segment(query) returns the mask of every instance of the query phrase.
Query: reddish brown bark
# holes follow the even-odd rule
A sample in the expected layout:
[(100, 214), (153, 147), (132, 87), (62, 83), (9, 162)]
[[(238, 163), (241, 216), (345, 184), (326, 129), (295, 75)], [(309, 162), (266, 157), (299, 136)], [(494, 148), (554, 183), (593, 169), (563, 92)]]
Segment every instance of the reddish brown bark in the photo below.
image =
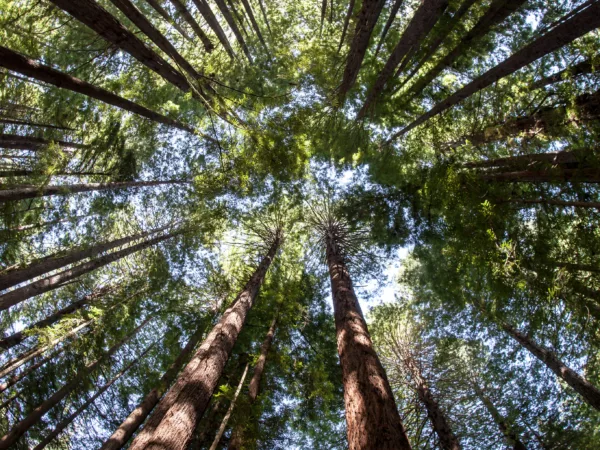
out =
[(244, 53), (250, 62), (251, 64), (253, 61), (246, 43), (239, 28), (238, 27), (231, 13), (224, 0), (214, 0), (223, 16), (236, 37)]
[(390, 139), (393, 140), (448, 109), (456, 104), (507, 76), (530, 64), (543, 56), (552, 52), (595, 29), (600, 27), (600, 3), (596, 2), (564, 22), (515, 53), (506, 60), (488, 71), (436, 105), (429, 111), (418, 118)]
[(340, 104), (343, 102), (349, 90), (354, 86), (366, 52), (374, 28), (376, 24), (384, 4), (382, 0), (363, 0), (360, 11), (356, 20), (356, 24), (344, 72), (342, 81), (338, 89), (338, 99)]
[(592, 73), (599, 70), (600, 64), (594, 65), (591, 59), (587, 59), (571, 67), (569, 67), (556, 73), (543, 78), (539, 80), (532, 85), (532, 88), (541, 88), (568, 79), (572, 79), (584, 74)]
[(15, 71), (32, 78), (43, 81), (52, 85), (85, 95), (141, 116), (156, 122), (194, 133), (194, 129), (177, 121), (155, 112), (103, 89), (45, 65), (36, 62), (5, 47), (0, 46), (0, 66), (10, 70)]
[(329, 231), (326, 242), (326, 252), (332, 290), (337, 338), (337, 345), (342, 369), (345, 401), (348, 442), (349, 450), (398, 450), (411, 448), (402, 424), (386, 374), (375, 351), (357, 298), (334, 230)]
[(38, 150), (51, 144), (54, 143), (62, 147), (71, 148), (87, 148), (88, 146), (83, 144), (59, 140), (47, 139), (31, 136), (24, 136), (12, 134), (0, 134), (0, 147), (5, 148), (31, 150)]
[(278, 234), (268, 252), (244, 288), (213, 329), (182, 373), (175, 384), (161, 401), (143, 429), (130, 446), (129, 450), (153, 449), (185, 450), (192, 438), (194, 431), (208, 404), (239, 334), (242, 329), (247, 315), (254, 303), (260, 286), (280, 244), (280, 238)]
[(183, 2), (179, 0), (169, 0), (171, 3), (179, 13), (190, 26), (198, 37), (199, 37), (206, 51), (210, 53), (214, 50), (214, 46), (208, 37), (201, 28)]
[(207, 2), (204, 0), (192, 0), (194, 4), (206, 21), (209, 26), (213, 31), (231, 58), (235, 58), (235, 54), (223, 30), (211, 9)]
[(51, 409), (80, 386), (80, 385), (100, 364), (104, 360), (109, 358), (138, 333), (153, 317), (149, 317), (124, 338), (115, 344), (108, 350), (106, 354), (93, 362), (84, 366), (84, 368), (77, 372), (73, 379), (66, 384), (38, 406), (25, 418), (12, 427), (8, 433), (0, 439), (0, 450), (7, 450), (13, 446), (18, 440), (22, 436), (33, 426)]
[(375, 55), (378, 54), (390, 28), (394, 21), (398, 12), (404, 1), (405, 0), (395, 0), (390, 11), (390, 14), (381, 34), (378, 45), (377, 46)]

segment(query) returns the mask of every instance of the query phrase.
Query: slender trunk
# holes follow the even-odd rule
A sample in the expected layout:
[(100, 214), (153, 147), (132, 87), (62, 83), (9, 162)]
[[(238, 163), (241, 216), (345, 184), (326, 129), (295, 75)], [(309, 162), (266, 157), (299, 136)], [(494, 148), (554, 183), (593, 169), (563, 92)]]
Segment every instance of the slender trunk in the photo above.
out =
[(344, 21), (341, 38), (338, 47), (337, 52), (339, 53), (344, 42), (347, 32), (348, 27), (352, 14), (355, 4), (355, 0), (350, 0), (348, 6), (347, 12)]
[(321, 5), (321, 12), (320, 29), (319, 36), (321, 36), (324, 22), (326, 14), (327, 6), (327, 0), (322, 0)]
[(476, 394), (492, 417), (494, 421), (498, 426), (501, 432), (510, 446), (515, 450), (527, 450), (527, 448), (521, 441), (508, 422), (497, 409), (491, 400), (486, 396), (481, 388), (473, 381), (473, 387)]
[(36, 329), (42, 329), (59, 321), (66, 315), (74, 312), (95, 301), (114, 289), (115, 287), (105, 286), (78, 300), (50, 315), (44, 319), (37, 322), (27, 327), (22, 330), (4, 338), (0, 339), (0, 348), (7, 350), (19, 344), (25, 340), (30, 336), (27, 332)]
[(244, 20), (243, 13), (238, 12), (238, 11), (233, 0), (227, 0), (227, 1), (232, 12), (235, 17), (239, 23), (241, 30), (245, 35), (247, 37), (249, 37), (249, 34), (244, 25)]
[(600, 67), (599, 63), (595, 65), (590, 58), (570, 67), (567, 68), (549, 76), (543, 78), (539, 80), (532, 85), (532, 89), (541, 88), (556, 83), (560, 82), (566, 79), (572, 79), (578, 77), (579, 75), (592, 73), (598, 71)]
[(360, 12), (359, 12), (344, 72), (342, 81), (338, 89), (338, 99), (340, 104), (342, 104), (349, 90), (354, 86), (366, 52), (373, 31), (385, 2), (382, 0), (363, 0)]
[(54, 4), (84, 24), (115, 46), (121, 49), (169, 82), (185, 92), (189, 91), (190, 87), (185, 77), (135, 35), (122, 25), (117, 19), (94, 0), (49, 0)]
[[(0, 171), (0, 178), (12, 177), (21, 176), (32, 176), (49, 175), (42, 171), (38, 171), (21, 169), (16, 169), (14, 170), (10, 170)], [(50, 175), (71, 176), (110, 176), (110, 173), (96, 172), (64, 172), (60, 171), (58, 172), (54, 172)]]
[(0, 450), (6, 450), (12, 447), (18, 440), (22, 436), (43, 417), (46, 413), (80, 386), (80, 385), (99, 365), (104, 360), (109, 358), (138, 333), (146, 324), (152, 320), (152, 315), (143, 322), (128, 335), (109, 349), (107, 353), (77, 372), (74, 378), (37, 407), (24, 419), (18, 423), (4, 436), (0, 440)]
[(62, 252), (34, 261), (24, 268), (11, 270), (0, 276), (0, 291), (32, 279), (40, 275), (47, 273), (65, 266), (97, 255), (163, 230), (167, 227), (161, 227), (156, 229), (122, 238), (86, 247), (77, 247), (64, 253)]
[(23, 287), (18, 288), (0, 296), (0, 311), (7, 309), (32, 297), (61, 287), (63, 284), (127, 256), (183, 233), (182, 229), (170, 233), (149, 239), (124, 249), (107, 254), (90, 261), (34, 282)]
[(172, 180), (164, 181), (135, 181), (119, 182), (93, 183), (66, 185), (52, 185), (39, 187), (28, 185), (19, 186), (9, 189), (0, 190), (0, 203), (47, 196), (60, 195), (64, 195), (87, 192), (124, 189), (134, 187), (141, 187), (178, 184), (185, 184), (189, 183), (188, 181)]
[(253, 61), (246, 43), (239, 28), (238, 27), (231, 13), (224, 0), (215, 0), (217, 6), (223, 15), (229, 26), (233, 32), (242, 49), (248, 60), (252, 63)]
[(375, 56), (377, 56), (384, 42), (388, 32), (392, 25), (396, 17), (398, 12), (404, 1), (405, 0), (394, 0), (388, 19), (384, 27), (380, 37), (379, 42), (376, 48)]
[[(267, 27), (269, 34), (272, 35), (272, 30), (271, 30), (266, 11), (263, 0), (258, 0), (259, 5), (262, 15), (263, 18)], [(331, 9), (333, 12), (333, 0), (332, 0)]]
[(370, 90), (363, 106), (357, 115), (360, 118), (364, 117), (374, 106), (377, 99), (384, 89), (389, 80), (393, 77), (395, 70), (412, 48), (417, 48), (436, 23), (448, 5), (448, 0), (424, 0), (414, 15), (379, 75), (375, 83)]
[(34, 447), (33, 450), (42, 450), (50, 443), (68, 426), (99, 397), (105, 392), (131, 368), (147, 355), (150, 350), (155, 346), (155, 342), (146, 348), (146, 350), (124, 367), (113, 377), (99, 388), (95, 393), (70, 415), (65, 418), (55, 426), (54, 430), (49, 434)]
[(145, 0), (159, 15), (163, 17), (163, 19), (173, 26), (185, 39), (192, 42), (191, 38), (179, 25), (169, 14), (161, 5), (157, 0)]
[(268, 48), (265, 42), (259, 27), (252, 10), (251, 6), (247, 0), (241, 0), (244, 8), (247, 14), (251, 24), (255, 31), (259, 40), (265, 49), (268, 54)]
[(65, 349), (65, 347), (62, 347), (36, 362), (20, 372), (10, 377), (4, 382), (0, 384), (0, 393), (11, 387), (46, 363), (58, 357)]
[(411, 448), (402, 424), (386, 374), (373, 347), (371, 339), (343, 257), (339, 249), (336, 234), (332, 232), (327, 235), (326, 252), (331, 282), (334, 309), (338, 351), (342, 368), (348, 440), (349, 450), (398, 450)]
[(5, 47), (0, 46), (0, 66), (15, 71), (32, 78), (46, 82), (55, 86), (73, 91), (90, 97), (146, 118), (155, 122), (171, 126), (194, 134), (194, 129), (177, 121), (150, 110), (142, 106), (112, 93), (105, 89), (98, 87), (45, 65), (38, 63), (19, 54)]
[(204, 331), (204, 327), (199, 327), (196, 331), (190, 338), (177, 357), (162, 376), (157, 386), (148, 393), (142, 401), (120, 425), (110, 437), (105, 441), (100, 450), (118, 450), (122, 448), (145, 420), (174, 380), (191, 353), (195, 348), (202, 336)]
[(143, 429), (130, 446), (130, 450), (150, 449), (157, 450), (167, 447), (171, 450), (185, 450), (191, 440), (195, 429), (207, 406), (247, 316), (254, 303), (260, 286), (280, 244), (279, 234), (272, 244), (268, 253), (264, 258), (244, 288), (213, 329), (182, 373), (175, 384), (161, 401)]
[(169, 0), (174, 7), (189, 25), (200, 39), (203, 44), (205, 51), (209, 53), (214, 50), (214, 46), (208, 37), (201, 28), (185, 5), (181, 0)]
[(208, 4), (205, 0), (193, 0), (193, 2), (196, 7), (206, 21), (209, 26), (213, 31), (223, 46), (230, 57), (234, 59), (235, 54), (223, 30), (213, 12)]
[[(249, 401), (251, 405), (255, 402), (258, 396), (261, 382), (268, 354), (273, 341), (277, 324), (278, 314), (277, 312), (272, 321), (267, 334), (261, 346), (260, 355), (255, 367), (253, 375), (249, 385)], [(245, 440), (244, 431), (244, 426), (239, 422), (234, 428), (228, 446), (228, 450), (240, 450), (245, 447), (244, 444)]]
[(236, 402), (245, 380), (248, 370), (249, 364), (247, 363), (233, 398), (227, 411), (223, 419), (213, 442), (209, 449), (210, 450), (216, 450), (222, 437), (232, 413)]
[(500, 201), (496, 203), (514, 203), (526, 205), (535, 204), (552, 205), (566, 207), (591, 208), (600, 210), (600, 202), (567, 201), (552, 199), (509, 199), (507, 200)]
[(84, 215), (79, 216), (75, 216), (71, 218), (67, 219), (60, 219), (49, 221), (41, 222), (33, 224), (26, 224), (13, 227), (15, 228), (10, 228), (0, 229), (0, 233), (7, 234), (15, 234), (24, 231), (32, 230), (33, 229), (46, 227), (62, 223), (72, 222), (76, 222), (80, 219), (93, 216), (95, 215)]
[(510, 172), (490, 173), (485, 173), (479, 174), (479, 179), (498, 182), (525, 182), (540, 183), (544, 182), (551, 183), (574, 182), (579, 183), (600, 183), (600, 169), (558, 169), (538, 170), (527, 170)]
[(505, 331), (534, 356), (547, 366), (553, 372), (575, 390), (583, 399), (588, 404), (598, 410), (600, 410), (600, 391), (587, 380), (565, 365), (554, 353), (543, 347), (537, 344), (527, 336), (506, 323), (502, 323), (501, 326)]
[(54, 143), (62, 147), (71, 148), (76, 148), (80, 149), (90, 147), (87, 145), (59, 140), (47, 139), (31, 136), (24, 136), (12, 134), (0, 134), (0, 147), (13, 149), (34, 150), (38, 150), (51, 144)]
[(505, 77), (534, 62), (543, 56), (561, 48), (576, 39), (599, 27), (600, 27), (600, 3), (596, 2), (520, 50), (503, 62), (491, 69), (436, 105), (429, 111), (418, 118), (402, 130), (394, 135), (391, 140), (403, 135), (414, 128), (441, 113), (465, 99)]
[(32, 122), (20, 120), (10, 119), (4, 118), (0, 118), (0, 123), (12, 125), (24, 125), (32, 127), (38, 127), (54, 129), (61, 130), (74, 131), (74, 129), (72, 128), (53, 125), (41, 123)]
[(514, 167), (519, 168), (539, 165), (540, 163), (554, 166), (558, 165), (570, 168), (578, 163), (578, 159), (573, 151), (561, 151), (559, 152), (553, 152), (533, 154), (518, 155), (509, 157), (491, 159), (480, 161), (467, 162), (462, 166), (468, 168), (510, 167)]

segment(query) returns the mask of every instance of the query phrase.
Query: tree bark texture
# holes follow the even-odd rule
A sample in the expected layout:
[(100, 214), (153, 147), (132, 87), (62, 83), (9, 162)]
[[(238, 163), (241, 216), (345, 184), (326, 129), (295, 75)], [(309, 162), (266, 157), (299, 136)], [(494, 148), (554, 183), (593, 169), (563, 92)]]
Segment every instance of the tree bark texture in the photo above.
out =
[(223, 46), (230, 57), (234, 59), (235, 54), (222, 28), (213, 12), (208, 4), (205, 0), (192, 0), (194, 4), (206, 21), (209, 26), (213, 31)]

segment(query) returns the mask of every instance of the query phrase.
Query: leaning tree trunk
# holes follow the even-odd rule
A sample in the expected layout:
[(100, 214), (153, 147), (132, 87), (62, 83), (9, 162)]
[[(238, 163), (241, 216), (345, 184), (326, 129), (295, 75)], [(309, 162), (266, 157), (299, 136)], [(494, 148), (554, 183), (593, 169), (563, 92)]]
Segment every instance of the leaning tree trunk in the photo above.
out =
[(45, 65), (36, 62), (3, 46), (0, 46), (0, 66), (38, 80), (85, 95), (146, 118), (155, 122), (171, 126), (194, 134), (194, 129), (182, 123), (150, 110), (140, 105), (112, 93), (105, 89), (98, 87)]
[(0, 118), (0, 123), (11, 125), (22, 125), (32, 127), (48, 128), (53, 129), (69, 131), (74, 131), (74, 129), (72, 128), (54, 125), (27, 121), (23, 120), (10, 119), (4, 118)]
[(247, 14), (251, 24), (259, 40), (265, 49), (268, 54), (268, 48), (261, 32), (258, 24), (253, 13), (251, 6), (247, 0), (241, 0), (244, 8)]
[[(266, 337), (261, 346), (260, 355), (255, 367), (253, 375), (249, 385), (249, 403), (252, 405), (256, 400), (258, 396), (260, 385), (269, 351), (273, 341), (277, 324), (278, 312), (273, 319)], [(234, 427), (228, 446), (228, 450), (240, 450), (245, 447), (244, 443), (245, 443), (244, 429), (243, 424), (239, 423)]]
[(199, 327), (196, 331), (190, 338), (177, 357), (160, 379), (159, 384), (146, 395), (142, 401), (119, 426), (111, 436), (105, 441), (100, 450), (118, 450), (125, 446), (127, 442), (145, 420), (174, 380), (190, 354), (195, 348), (204, 333), (204, 327)]
[(32, 297), (61, 287), (64, 283), (75, 279), (81, 276), (113, 262), (163, 241), (185, 232), (181, 229), (170, 233), (149, 239), (124, 249), (107, 254), (90, 261), (34, 282), (0, 296), (0, 311), (7, 309)]
[(130, 450), (169, 448), (169, 450), (185, 450), (192, 438), (194, 431), (208, 404), (239, 334), (242, 329), (247, 315), (253, 305), (262, 282), (280, 244), (279, 234), (273, 242), (268, 252), (244, 288), (213, 329), (182, 373), (175, 384), (161, 401), (143, 429), (130, 446)]
[(469, 162), (463, 164), (463, 167), (468, 168), (510, 167), (517, 168), (521, 168), (533, 166), (539, 166), (541, 163), (549, 166), (559, 166), (569, 168), (579, 168), (579, 160), (573, 151), (561, 151), (559, 152), (554, 152), (518, 155), (514, 156)]
[(185, 5), (181, 0), (169, 0), (171, 3), (179, 13), (190, 26), (202, 42), (206, 52), (211, 52), (214, 50), (214, 46), (208, 37), (201, 28)]
[(339, 53), (344, 42), (351, 16), (354, 8), (355, 2), (355, 0), (349, 0), (349, 2), (347, 12), (345, 16), (343, 25), (341, 38), (338, 47), (337, 52)]
[(9, 189), (0, 190), (0, 203), (47, 196), (59, 195), (63, 195), (86, 192), (112, 190), (123, 189), (133, 187), (142, 187), (163, 185), (176, 184), (186, 184), (190, 181), (172, 180), (164, 181), (132, 181), (122, 182), (92, 183), (65, 185), (53, 185), (38, 187), (29, 185), (19, 186)]
[(370, 89), (364, 104), (358, 114), (359, 119), (364, 117), (374, 106), (377, 99), (380, 95), (388, 82), (394, 74), (395, 70), (405, 57), (407, 59), (409, 51), (418, 47), (420, 43), (431, 30), (434, 26), (448, 5), (448, 0), (424, 0), (414, 15), (379, 75), (375, 83)]
[(555, 169), (541, 170), (526, 170), (509, 172), (479, 173), (479, 179), (496, 182), (520, 182), (543, 183), (562, 183), (566, 182), (585, 183), (600, 183), (600, 169), (591, 168), (577, 169), (561, 169), (560, 167)]
[[(263, 0), (258, 0), (260, 11), (261, 9), (262, 16), (265, 22), (265, 24), (270, 35), (271, 34), (272, 36), (272, 31), (270, 27), (269, 21), (267, 15)], [(332, 2), (332, 12), (333, 10), (333, 0)]]
[(551, 351), (537, 344), (531, 339), (526, 334), (522, 333), (506, 323), (502, 323), (501, 326), (507, 333), (534, 356), (548, 367), (553, 372), (575, 390), (583, 399), (587, 403), (594, 408), (600, 411), (600, 390), (583, 377), (568, 367)]
[(236, 23), (233, 17), (231, 12), (227, 6), (224, 0), (214, 0), (217, 6), (233, 32), (243, 51), (250, 63), (254, 62), (253, 61), (246, 43), (239, 28)]
[(390, 14), (381, 34), (378, 45), (377, 44), (375, 55), (378, 55), (379, 52), (390, 28), (393, 23), (400, 8), (404, 2), (404, 0), (395, 0), (390, 11)]
[(326, 253), (331, 283), (334, 308), (338, 352), (342, 368), (348, 440), (349, 450), (398, 450), (411, 448), (399, 415), (391, 388), (385, 372), (375, 351), (343, 257), (335, 233), (329, 233), (326, 242)]
[(88, 145), (65, 141), (51, 139), (47, 139), (31, 136), (24, 136), (12, 134), (0, 134), (0, 147), (5, 148), (13, 149), (32, 150), (36, 151), (48, 146), (53, 143), (66, 148), (75, 148), (80, 149), (89, 147)]
[(205, 0), (193, 0), (194, 4), (215, 34), (223, 46), (230, 57), (234, 59), (235, 54), (222, 28), (210, 7)]
[(600, 2), (594, 3), (526, 46), (495, 67), (489, 70), (444, 100), (435, 105), (432, 109), (418, 118), (393, 136), (390, 141), (395, 139), (467, 98), (507, 76), (532, 63), (543, 56), (551, 53), (593, 30), (600, 27)]
[(49, 434), (34, 447), (33, 450), (42, 450), (50, 443), (84, 411), (92, 404), (130, 369), (140, 361), (155, 346), (155, 342), (146, 348), (146, 350), (124, 367), (114, 376), (100, 387), (95, 393), (70, 415), (66, 417), (58, 423), (50, 434)]
[(473, 387), (476, 394), (492, 417), (494, 421), (498, 426), (501, 432), (504, 436), (508, 444), (515, 450), (527, 450), (527, 447), (523, 444), (506, 419), (497, 409), (489, 397), (488, 398), (476, 382), (473, 382)]
[(245, 27), (244, 22), (245, 18), (244, 20), (243, 12), (239, 12), (237, 9), (233, 0), (227, 0), (230, 9), (233, 15), (234, 15), (238, 22), (241, 30), (248, 39), (249, 35), (249, 34)]
[(338, 99), (340, 104), (343, 102), (349, 90), (354, 86), (366, 52), (373, 31), (385, 2), (381, 0), (363, 0), (360, 12), (359, 12), (344, 72), (342, 81), (338, 89)]
[(183, 29), (169, 14), (161, 5), (158, 0), (146, 0), (147, 3), (166, 21), (171, 25), (188, 41), (192, 42), (191, 38)]
[(65, 349), (65, 347), (62, 347), (36, 362), (20, 372), (10, 377), (4, 382), (0, 383), (0, 394), (10, 387), (11, 387), (49, 361), (53, 360), (59, 356)]
[(123, 339), (110, 348), (107, 353), (77, 372), (73, 379), (66, 384), (38, 406), (25, 418), (13, 426), (13, 428), (4, 436), (0, 440), (0, 450), (6, 450), (10, 448), (33, 426), (39, 422), (46, 413), (79, 387), (82, 382), (99, 366), (102, 361), (109, 358), (113, 355), (124, 345), (136, 335), (145, 325), (151, 321), (153, 317), (150, 316)]
[(532, 88), (540, 88), (568, 79), (574, 79), (580, 75), (592, 73), (600, 70), (600, 61), (594, 65), (592, 59), (587, 59), (575, 65), (543, 78), (539, 80), (532, 85)]

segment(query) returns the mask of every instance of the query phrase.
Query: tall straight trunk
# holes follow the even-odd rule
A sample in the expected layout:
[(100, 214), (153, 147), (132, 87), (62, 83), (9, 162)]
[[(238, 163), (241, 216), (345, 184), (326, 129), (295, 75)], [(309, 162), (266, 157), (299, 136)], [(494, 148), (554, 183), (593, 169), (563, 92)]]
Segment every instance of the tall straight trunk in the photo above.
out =
[(247, 0), (241, 0), (244, 8), (251, 24), (259, 40), (267, 52), (268, 54), (268, 48), (261, 32), (258, 24), (253, 13), (251, 6)]
[(203, 44), (205, 51), (210, 53), (214, 50), (214, 46), (208, 37), (201, 28), (185, 5), (181, 0), (169, 0), (171, 3), (179, 13), (190, 26), (194, 32), (200, 39)]
[(244, 23), (244, 19), (243, 12), (239, 12), (236, 7), (234, 0), (225, 0), (228, 2), (230, 9), (235, 17), (239, 23), (241, 31), (243, 32), (246, 37), (249, 37), (249, 34), (245, 27)]
[(478, 161), (466, 162), (462, 167), (471, 168), (508, 167), (522, 167), (535, 166), (541, 163), (544, 164), (566, 166), (570, 168), (573, 165), (578, 163), (578, 159), (573, 151), (565, 151), (541, 153), (520, 155)]
[(498, 182), (512, 182), (553, 183), (571, 182), (584, 183), (600, 183), (600, 169), (564, 169), (556, 168), (558, 169), (538, 170), (527, 170), (510, 172), (488, 173), (483, 173), (478, 176), (483, 180)]
[(247, 363), (241, 378), (239, 382), (233, 398), (225, 415), (218, 430), (214, 440), (209, 449), (210, 450), (216, 450), (222, 437), (224, 433), (236, 403), (237, 399), (242, 388), (248, 371), (249, 363)]
[[(261, 346), (260, 355), (258, 360), (255, 366), (253, 375), (249, 385), (249, 391), (248, 398), (251, 405), (255, 402), (258, 396), (261, 382), (268, 354), (273, 341), (276, 329), (278, 316), (278, 312), (277, 312), (271, 323), (266, 337)], [(228, 450), (240, 450), (245, 447), (244, 442), (245, 444), (244, 428), (242, 424), (238, 423), (234, 428), (228, 446)]]
[(40, 80), (58, 87), (70, 90), (90, 97), (146, 118), (155, 122), (171, 126), (194, 134), (194, 129), (182, 123), (150, 110), (140, 105), (112, 93), (105, 89), (98, 87), (67, 74), (32, 60), (5, 47), (0, 46), (0, 66), (38, 80)]
[(537, 344), (525, 334), (505, 323), (501, 323), (501, 327), (513, 338), (533, 355), (543, 363), (553, 372), (575, 390), (583, 399), (588, 404), (598, 410), (600, 410), (600, 390), (583, 377), (568, 367), (551, 351)]
[(43, 319), (27, 327), (22, 330), (4, 338), (0, 339), (0, 348), (7, 350), (19, 344), (25, 340), (30, 336), (27, 332), (37, 329), (42, 329), (55, 323), (62, 319), (65, 315), (70, 314), (78, 310), (102, 297), (107, 293), (114, 290), (114, 286), (106, 286), (87, 295)]
[(227, 6), (224, 0), (214, 0), (217, 6), (233, 32), (242, 49), (248, 60), (252, 63), (253, 61), (246, 43), (239, 28), (238, 27), (233, 17), (231, 12)]
[(325, 18), (326, 14), (327, 6), (327, 0), (322, 0), (321, 5), (321, 14), (320, 27), (319, 36), (321, 36)]
[(587, 59), (575, 65), (543, 78), (539, 80), (532, 85), (532, 88), (541, 88), (556, 83), (560, 82), (566, 79), (572, 79), (577, 77), (580, 75), (592, 73), (598, 71), (600, 68), (600, 63), (593, 64), (592, 59)]
[(600, 26), (600, 3), (596, 2), (555, 28), (518, 51), (506, 60), (474, 80), (444, 100), (435, 105), (432, 109), (418, 118), (402, 130), (394, 135), (391, 140), (403, 135), (414, 128), (441, 113), (465, 99), (507, 76), (532, 63), (538, 59), (557, 50)]
[(0, 123), (11, 125), (22, 125), (32, 127), (48, 128), (53, 129), (61, 130), (74, 131), (74, 129), (72, 128), (54, 125), (20, 120), (4, 118), (0, 118)]
[[(258, 0), (259, 6), (260, 9), (266, 26), (269, 33), (270, 34), (272, 35), (272, 30), (271, 30), (268, 18), (264, 4), (263, 0)], [(333, 14), (333, 0), (331, 2), (331, 11)]]
[(116, 47), (121, 49), (169, 82), (185, 92), (189, 91), (190, 87), (185, 77), (135, 35), (122, 25), (117, 19), (94, 0), (49, 0), (54, 4), (94, 31)]
[(410, 373), (419, 399), (425, 407), (428, 417), (433, 429), (439, 438), (441, 448), (445, 450), (460, 450), (461, 446), (457, 438), (454, 434), (445, 415), (442, 411), (436, 399), (435, 399), (427, 381), (423, 376), (417, 362), (411, 354), (408, 352), (403, 355), (403, 363)]
[(82, 382), (97, 368), (103, 360), (108, 359), (137, 334), (154, 317), (150, 316), (123, 339), (112, 346), (103, 356), (91, 363), (86, 365), (83, 369), (79, 370), (72, 380), (66, 384), (38, 406), (25, 418), (13, 426), (13, 428), (4, 436), (0, 440), (0, 450), (6, 450), (12, 447), (18, 440), (22, 436), (33, 426), (38, 423), (46, 413), (79, 387)]
[(95, 394), (88, 399), (70, 415), (66, 417), (57, 424), (51, 433), (50, 433), (33, 448), (33, 450), (42, 450), (50, 443), (84, 411), (92, 404), (130, 369), (146, 356), (151, 349), (155, 346), (155, 342), (149, 346), (143, 352), (124, 367), (114, 376), (100, 387), (98, 389)]
[(65, 349), (65, 347), (61, 347), (47, 356), (39, 360), (26, 368), (20, 372), (10, 377), (5, 381), (0, 384), (0, 393), (4, 392), (7, 389), (18, 383), (21, 380), (26, 377), (45, 364), (49, 361), (56, 359)]
[(230, 57), (234, 59), (235, 54), (222, 28), (213, 12), (208, 4), (205, 0), (192, 0), (194, 4), (203, 17), (206, 21), (209, 26), (213, 31), (223, 46)]
[(104, 255), (90, 261), (34, 282), (0, 296), (0, 311), (7, 309), (32, 297), (61, 287), (63, 284), (127, 256), (135, 253), (156, 244), (169, 239), (184, 232), (183, 228), (179, 230), (143, 241), (127, 248)]
[(432, 82), (446, 67), (450, 67), (456, 60), (473, 46), (473, 42), (487, 34), (492, 27), (500, 23), (513, 13), (527, 1), (525, 0), (493, 0), (484, 15), (480, 18), (476, 24), (466, 35), (461, 37), (460, 43), (443, 58), (408, 90), (407, 95), (409, 99), (421, 94), (424, 88)]
[(249, 312), (253, 305), (262, 282), (280, 244), (280, 236), (278, 234), (268, 252), (248, 282), (218, 323), (213, 329), (182, 373), (175, 384), (161, 401), (143, 429), (130, 446), (129, 450), (154, 449), (185, 450), (192, 438), (194, 431), (208, 404)]
[(400, 40), (392, 52), (385, 65), (374, 84), (370, 89), (364, 104), (358, 114), (359, 119), (364, 117), (374, 106), (378, 98), (383, 91), (389, 80), (393, 77), (395, 70), (402, 61), (407, 55), (411, 49), (417, 48), (434, 26), (448, 5), (448, 0), (423, 0), (423, 2), (414, 15), (407, 27)]
[(405, 0), (394, 0), (394, 2), (391, 9), (390, 14), (381, 34), (378, 45), (377, 44), (375, 56), (378, 54), (384, 42), (388, 32), (392, 25), (396, 17), (398, 12), (404, 1)]
[(477, 396), (484, 405), (486, 409), (490, 414), (508, 443), (514, 450), (527, 450), (527, 448), (521, 441), (518, 435), (517, 435), (509, 424), (507, 420), (498, 410), (490, 399), (483, 391), (476, 382), (473, 382), (473, 387)]
[(590, 208), (600, 210), (600, 202), (567, 201), (560, 200), (554, 199), (509, 199), (496, 202), (497, 203), (513, 203), (525, 205), (537, 204), (558, 206), (565, 207)]
[(34, 261), (25, 267), (20, 269), (13, 269), (0, 276), (0, 290), (6, 289), (38, 276), (82, 260), (121, 246), (163, 230), (167, 227), (161, 227), (156, 229), (141, 233), (139, 233), (115, 240), (93, 245), (88, 247), (77, 247), (66, 252), (62, 252)]
[(386, 374), (374, 349), (358, 300), (354, 292), (352, 282), (335, 233), (330, 231), (326, 239), (326, 253), (331, 283), (337, 338), (337, 344), (343, 376), (348, 442), (349, 450), (398, 450), (411, 448), (402, 424)]
[(161, 5), (158, 0), (146, 0), (147, 3), (166, 21), (170, 24), (188, 41), (192, 42), (191, 38), (183, 29), (169, 14)]
[(173, 382), (182, 367), (200, 340), (204, 332), (204, 327), (200, 326), (190, 338), (177, 357), (162, 376), (157, 386), (148, 393), (142, 401), (120, 425), (110, 437), (105, 441), (100, 450), (118, 450), (125, 446), (128, 441), (135, 432), (145, 420), (160, 400), (162, 396)]
[(373, 31), (385, 2), (382, 0), (363, 0), (359, 14), (356, 23), (354, 33), (348, 55), (342, 81), (338, 89), (338, 98), (340, 105), (344, 101), (349, 90), (354, 86), (366, 52)]
[(62, 147), (71, 148), (87, 148), (90, 146), (72, 142), (51, 139), (47, 139), (31, 136), (24, 136), (12, 134), (0, 134), (0, 147), (13, 149), (36, 150), (46, 147), (52, 143), (54, 143)]
[(186, 184), (190, 181), (170, 180), (164, 181), (138, 181), (116, 182), (75, 184), (71, 185), (53, 185), (38, 187), (29, 185), (19, 186), (9, 189), (0, 190), (0, 203), (47, 196), (60, 195), (64, 195), (87, 192), (124, 189), (134, 187), (141, 187), (176, 184)]
[(345, 16), (342, 30), (342, 34), (340, 40), (337, 51), (339, 53), (344, 42), (347, 31), (352, 14), (355, 4), (355, 0), (349, 0), (347, 12)]

